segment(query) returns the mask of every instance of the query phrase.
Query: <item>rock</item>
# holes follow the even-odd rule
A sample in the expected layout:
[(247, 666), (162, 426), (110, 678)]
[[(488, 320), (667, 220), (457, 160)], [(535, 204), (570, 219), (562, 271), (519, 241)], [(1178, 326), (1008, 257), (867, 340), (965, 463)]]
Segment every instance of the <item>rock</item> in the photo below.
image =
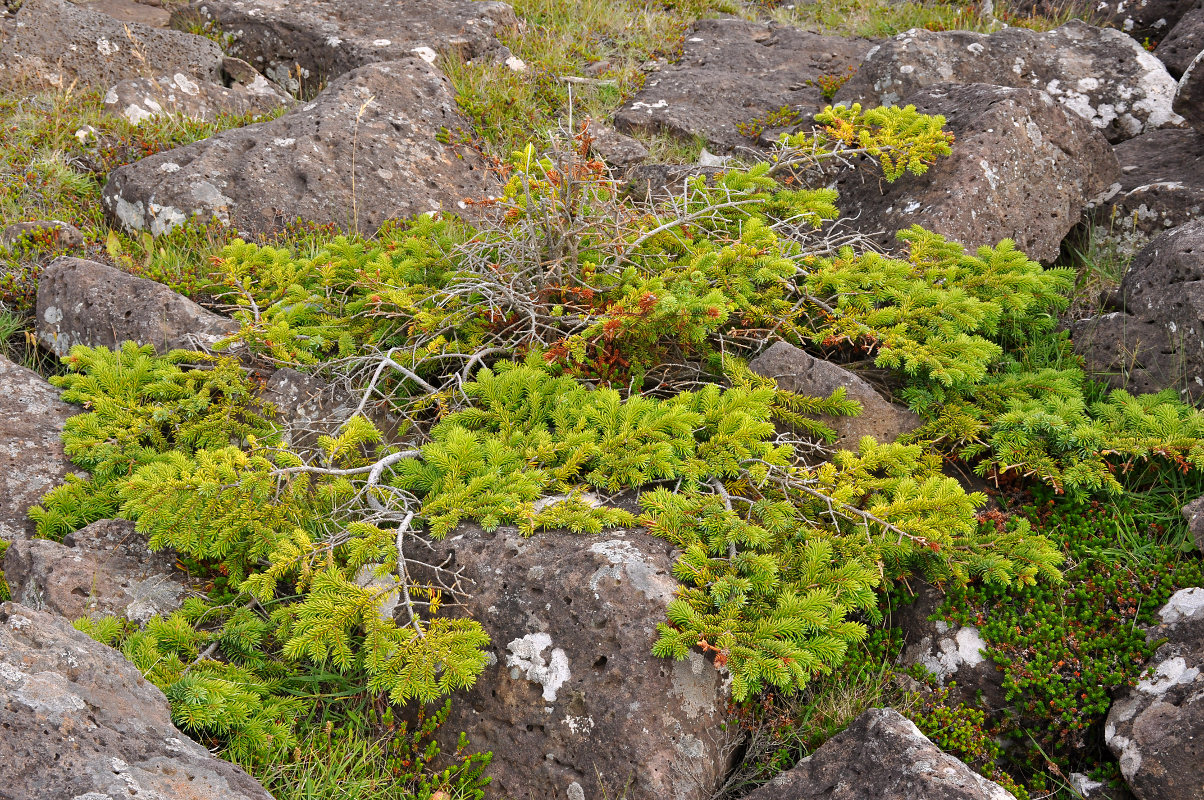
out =
[(441, 130), (470, 127), (456, 110), (450, 84), (439, 72), (418, 57), (404, 61), (369, 65), (335, 80), (317, 99), (275, 120), (224, 131), (199, 142), (145, 158), (112, 171), (101, 197), (109, 214), (126, 229), (160, 235), (193, 218), (221, 220), (248, 235), (276, 232), (298, 219), (372, 233), (387, 219), (409, 217), (425, 212), (465, 208), (464, 200), (483, 197), (491, 185), (483, 159), (473, 152), (438, 142)]
[[(354, 414), (359, 404), (359, 397), (353, 397), (340, 387), (332, 385), (319, 377), (286, 367), (275, 370), (265, 382), (259, 400), (273, 404), (283, 427), (284, 442), (295, 450), (305, 450), (314, 446), (321, 435), (334, 436), (342, 425)], [(382, 431), (387, 441), (392, 441), (403, 425), (403, 420), (378, 401), (366, 403), (364, 414)]]
[(886, 797), (913, 800), (1014, 800), (1013, 795), (998, 785), (979, 775), (959, 760), (942, 752), (908, 720), (890, 707), (866, 710), (844, 731), (831, 739), (793, 768), (747, 796), (746, 800), (881, 800)]
[(1158, 45), (1154, 53), (1164, 64), (1172, 77), (1181, 78), (1198, 53), (1204, 50), (1204, 2), (1197, 2), (1195, 7), (1186, 13)]
[(170, 11), (156, 4), (144, 3), (137, 0), (71, 0), (79, 5), (92, 11), (101, 13), (123, 22), (139, 23), (157, 28), (166, 28), (170, 21)]
[(509, 5), (501, 2), (475, 2), (468, 0), (395, 0), (385, 3), (373, 0), (210, 0), (195, 0), (187, 9), (173, 13), (173, 25), (197, 18), (210, 23), (229, 37), (228, 52), (251, 63), (271, 79), (293, 91), (310, 90), (349, 71), (373, 63), (402, 61), (417, 54), (433, 64), (438, 54), (454, 54), (467, 60), (489, 56), (507, 58), (511, 53), (495, 38), (500, 29), (517, 28), (518, 21)]
[(599, 536), (546, 532), (528, 538), (505, 526), (490, 534), (468, 524), (438, 548), (454, 553), (455, 562), (474, 583), (464, 612), (481, 622), (492, 639), (489, 665), (471, 690), (460, 694), (440, 735), (446, 748), (454, 749), (459, 730), (469, 732), (473, 749), (493, 751), (491, 795), (522, 800), (622, 796), (631, 800), (700, 800), (711, 797), (727, 773), (730, 736), (721, 727), (727, 718), (724, 679), (708, 659), (696, 651), (680, 663), (655, 657), (650, 653), (667, 605), (678, 585), (671, 572), (673, 560), (669, 543), (640, 532), (608, 531)]
[[(919, 582), (914, 603), (901, 607), (892, 617), (892, 626), (900, 629), (904, 636), (904, 648), (901, 658), (901, 666), (920, 665), (933, 675), (941, 687), (955, 681), (957, 697), (973, 707), (984, 706), (992, 712), (1009, 707), (1003, 685), (1003, 673), (986, 653), (987, 645), (976, 626), (952, 626), (943, 620), (930, 620), (944, 600), (943, 592), (928, 584)], [(978, 698), (981, 691), (981, 704)]]
[(1091, 221), (1100, 239), (1112, 239), (1125, 251), (1134, 253), (1160, 233), (1204, 216), (1204, 135), (1189, 128), (1152, 131), (1122, 143), (1114, 149), (1121, 170), (1120, 179), (1089, 204)]
[(687, 182), (694, 177), (703, 176), (711, 183), (711, 179), (722, 174), (724, 170), (713, 167), (703, 167), (693, 164), (640, 164), (627, 169), (625, 191), (634, 200), (642, 203), (662, 201), (672, 197), (681, 197), (686, 190)]
[(62, 544), (45, 539), (19, 540), (11, 544), (3, 560), (3, 571), (15, 600), (31, 608), (50, 611), (70, 619), (88, 616), (118, 615), (142, 625), (156, 614), (165, 615), (178, 608), (188, 587), (185, 575), (174, 568), (175, 556), (170, 550), (153, 553), (148, 550), (145, 537), (135, 532), (133, 522), (124, 520), (101, 520), (67, 536)]
[(1118, 293), (1122, 309), (1070, 324), (1071, 335), (1076, 352), (1084, 356), (1086, 368), (1116, 388), (1124, 388), (1136, 395), (1176, 387), (1185, 401), (1204, 395), (1204, 218), (1157, 236), (1137, 255), (1121, 283)]
[(85, 243), (84, 233), (69, 223), (57, 220), (40, 220), (13, 224), (6, 227), (0, 235), (0, 244), (10, 248), (25, 240), (41, 240), (51, 243), (56, 247), (64, 248), (79, 247)]
[(215, 757), (173, 726), (166, 697), (118, 652), (73, 629), (67, 620), (10, 602), (0, 605), (0, 730), (0, 773), (4, 797), (91, 800), (125, 797), (174, 798), (193, 800), (271, 800), (271, 796), (239, 767)]
[(104, 89), (125, 78), (147, 75), (153, 69), (155, 74), (179, 72), (194, 80), (219, 81), (223, 54), (220, 47), (210, 39), (178, 31), (157, 29), (135, 22), (121, 21), (64, 0), (23, 0), (15, 14), (6, 19), (0, 18), (0, 80), (35, 79), (63, 89), (71, 84)]
[(623, 134), (608, 125), (591, 122), (587, 131), (591, 137), (590, 148), (592, 153), (620, 171), (624, 171), (635, 165), (642, 164), (649, 156), (649, 151), (639, 140)]
[(1193, 0), (1083, 0), (1073, 0), (1069, 3), (1064, 0), (1016, 0), (1008, 3), (1008, 11), (1017, 18), (1034, 15), (1040, 15), (1051, 18), (1064, 17), (1069, 14), (1082, 18), (1088, 18), (1108, 27), (1122, 30), (1139, 42), (1150, 39), (1157, 41), (1162, 39), (1176, 24), (1190, 6)]
[(907, 174), (890, 185), (865, 167), (846, 169), (838, 179), (839, 204), (847, 216), (858, 215), (850, 225), (861, 231), (877, 234), (876, 241), (886, 249), (899, 246), (895, 233), (916, 223), (966, 246), (970, 250), (1011, 238), (1031, 258), (1049, 263), (1058, 257), (1063, 239), (1079, 223), (1085, 204), (1121, 177), (1117, 161), (1108, 142), (1086, 121), (1065, 109), (1043, 91), (976, 84), (937, 84), (905, 99), (923, 113), (944, 115), (956, 141), (951, 156), (941, 158), (922, 176)]
[(682, 138), (704, 137), (710, 148), (724, 152), (753, 145), (760, 127), (775, 127), (789, 120), (805, 121), (827, 105), (819, 79), (846, 76), (872, 46), (868, 40), (824, 36), (795, 29), (733, 19), (699, 20), (687, 35), (681, 62), (650, 75), (644, 88), (617, 111), (613, 120), (620, 132), (667, 132)]
[(991, 35), (962, 31), (934, 32), (914, 28), (871, 50), (854, 77), (836, 93), (837, 102), (876, 105), (894, 104), (936, 83), (985, 83), (1011, 87), (1040, 89), (1087, 120), (1114, 144), (1153, 129), (1183, 124), (1181, 118), (1171, 109), (1177, 85), (1160, 61), (1130, 37), (1117, 30), (1099, 28), (1074, 20), (1046, 34), (1023, 28), (1007, 28)]
[(1204, 135), (1204, 50), (1201, 50), (1190, 64), (1180, 80), (1174, 102), (1174, 110), (1185, 118), (1198, 134)]
[(911, 411), (888, 402), (864, 379), (838, 365), (819, 359), (788, 343), (778, 341), (749, 363), (749, 368), (758, 375), (775, 379), (781, 389), (811, 396), (826, 397), (838, 388), (845, 388), (847, 399), (858, 401), (862, 406), (861, 415), (854, 417), (817, 417), (820, 421), (837, 431), (836, 447), (855, 450), (860, 439), (865, 436), (871, 436), (880, 442), (887, 443), (919, 427), (921, 419)]
[(1181, 511), (1196, 544), (1197, 549), (1204, 552), (1204, 495), (1183, 507)]
[(82, 259), (65, 257), (54, 260), (40, 275), (36, 309), (37, 336), (40, 344), (62, 358), (76, 345), (116, 347), (125, 340), (154, 345), (157, 351), (206, 348), (239, 329), (234, 321), (210, 312), (159, 283), (130, 275), (110, 266)]
[(152, 78), (128, 78), (109, 89), (104, 99), (104, 108), (109, 113), (123, 117), (135, 125), (160, 115), (181, 115), (195, 120), (212, 121), (220, 115), (264, 114), (282, 106), (292, 105), (292, 99), (278, 92), (261, 75), (258, 82), (249, 87), (238, 84), (230, 87), (206, 81), (195, 81), (180, 73)]
[(1146, 634), (1148, 643), (1164, 640), (1146, 666), (1154, 672), (1116, 700), (1109, 711), (1105, 726), (1105, 742), (1118, 759), (1122, 775), (1138, 800), (1196, 800), (1204, 795), (1204, 588), (1191, 588), (1178, 591), (1159, 612), (1160, 623)]
[(67, 418), (79, 410), (60, 400), (58, 390), (36, 373), (12, 362), (0, 355), (0, 539), (10, 541), (32, 538), (37, 528), (27, 515), (28, 509), (37, 504), (45, 493), (64, 480), (65, 476), (73, 472), (73, 467), (64, 454), (60, 437)]

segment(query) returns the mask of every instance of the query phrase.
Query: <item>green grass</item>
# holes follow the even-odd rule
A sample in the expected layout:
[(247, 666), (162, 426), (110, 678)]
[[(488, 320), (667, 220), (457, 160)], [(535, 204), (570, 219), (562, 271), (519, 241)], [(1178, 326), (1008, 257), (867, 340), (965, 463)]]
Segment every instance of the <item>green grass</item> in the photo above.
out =
[(144, 237), (131, 237), (110, 228), (100, 202), (100, 191), (111, 170), (152, 154), (203, 139), (219, 131), (248, 124), (258, 118), (248, 116), (223, 116), (214, 122), (200, 122), (176, 116), (157, 117), (136, 127), (123, 118), (104, 113), (101, 92), (54, 91), (10, 89), (0, 95), (0, 229), (14, 223), (37, 220), (60, 220), (81, 229), (86, 241), (81, 247), (65, 248), (49, 237), (28, 238), (10, 248), (0, 247), (0, 307), (19, 312), (32, 307), (39, 270), (59, 255), (72, 255), (112, 262), (132, 272), (159, 280), (188, 294), (199, 295), (207, 284), (208, 261), (230, 237), (227, 233), (207, 226), (187, 227), (152, 242)]

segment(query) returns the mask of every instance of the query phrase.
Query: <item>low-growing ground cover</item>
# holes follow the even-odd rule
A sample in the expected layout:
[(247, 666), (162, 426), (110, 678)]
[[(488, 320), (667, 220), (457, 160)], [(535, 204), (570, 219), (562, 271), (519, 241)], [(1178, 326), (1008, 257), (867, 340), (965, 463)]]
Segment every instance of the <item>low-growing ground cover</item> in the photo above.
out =
[[(899, 256), (828, 246), (820, 226), (835, 215), (834, 193), (802, 182), (813, 159), (864, 149), (887, 180), (904, 179), (948, 152), (940, 120), (902, 112), (832, 112), (822, 130), (789, 139), (773, 162), (694, 184), (683, 205), (652, 207), (628, 201), (577, 138), (540, 138), (568, 114), (604, 116), (641, 83), (640, 63), (672, 54), (693, 17), (751, 9), (707, 4), (517, 2), (528, 28), (506, 41), (528, 68), (445, 64), (479, 136), (510, 182), (493, 222), (475, 227), (453, 219), (399, 221), (366, 238), (297, 229), (269, 242), (243, 242), (219, 227), (191, 226), (154, 241), (109, 229), (96, 202), (103, 177), (114, 166), (249, 120), (204, 125), (171, 120), (137, 128), (99, 115), (96, 96), (11, 94), (0, 103), (6, 142), (0, 223), (44, 216), (80, 226), (87, 253), (233, 310), (250, 357), (316, 371), (407, 417), (401, 439), (387, 443), (362, 416), (312, 452), (291, 451), (236, 360), (79, 349), (62, 366), (34, 360), (23, 325), (38, 267), (63, 251), (38, 240), (8, 254), (6, 350), (53, 374), (69, 399), (86, 405), (64, 436), (74, 460), (93, 475), (51, 492), (37, 511), (41, 535), (56, 539), (95, 519), (124, 514), (209, 584), (210, 595), (139, 631), (114, 619), (79, 623), (97, 638), (120, 648), (168, 695), (178, 725), (256, 773), (277, 797), (480, 797), (486, 760), (457, 755), (454, 767), (435, 769), (431, 734), (440, 714), (401, 722), (404, 701), (440, 699), (476, 676), (484, 634), (476, 623), (439, 615), (444, 591), (410, 579), (398, 543), (405, 535), (446, 535), (461, 521), (592, 532), (637, 522), (679, 547), (679, 594), (662, 623), (656, 653), (678, 659), (697, 646), (729, 670), (753, 743), (729, 791), (762, 782), (811, 751), (866, 706), (895, 703), (940, 745), (1024, 797), (1068, 793), (1068, 770), (1116, 775), (1098, 734), (1110, 691), (1134, 682), (1149, 651), (1139, 629), (1173, 590), (1201, 579), (1175, 510), (1197, 487), (1204, 419), (1172, 396), (1132, 397), (1092, 384), (1053, 327), (1075, 296), (1071, 271), (1041, 268), (1007, 243), (973, 252), (916, 228)], [(1019, 705), (1017, 717), (992, 719), (896, 672), (897, 637), (877, 627), (914, 577), (949, 587), (948, 619), (980, 625)], [(873, 374), (928, 423), (901, 444), (863, 443), (821, 465), (809, 458), (832, 433), (812, 416), (858, 412), (843, 396), (794, 396), (749, 373), (742, 360), (773, 335)], [(877, 35), (910, 26), (987, 27), (965, 7), (845, 8), (841, 29)], [(983, 516), (985, 499), (942, 472), (949, 463), (1017, 491), (1004, 512)], [(829, 26), (828, 7), (775, 8), (778, 19)], [(398, 624), (379, 615), (390, 591), (408, 607)], [(364, 569), (393, 582), (385, 592), (356, 580)], [(536, 509), (539, 499), (565, 493), (570, 500)]]

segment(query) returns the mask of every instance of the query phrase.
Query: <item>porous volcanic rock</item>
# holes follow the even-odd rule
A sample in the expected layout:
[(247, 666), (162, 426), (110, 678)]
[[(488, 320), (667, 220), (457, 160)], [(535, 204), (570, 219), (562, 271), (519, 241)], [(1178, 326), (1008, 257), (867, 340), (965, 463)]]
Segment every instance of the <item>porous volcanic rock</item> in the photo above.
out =
[(1175, 386), (1186, 400), (1204, 396), (1204, 218), (1159, 235), (1137, 254), (1117, 291), (1118, 310), (1075, 322), (1070, 327), (1074, 347), (1085, 359), (1087, 369), (1117, 388), (1124, 388), (1133, 393), (1149, 393)]
[(1107, 140), (1084, 119), (1068, 111), (1043, 91), (976, 84), (942, 84), (929, 87), (905, 99), (923, 113), (944, 115), (956, 141), (951, 156), (941, 158), (922, 176), (907, 174), (888, 185), (875, 170), (853, 167), (838, 178), (839, 204), (845, 216), (858, 215), (850, 224), (867, 233), (877, 233), (877, 243), (888, 248), (898, 246), (895, 232), (917, 224), (967, 246), (971, 250), (981, 245), (994, 245), (1006, 237), (1015, 241), (1019, 249), (1035, 260), (1051, 262), (1059, 255), (1062, 240), (1080, 220), (1086, 203), (1121, 177), (1117, 161)]
[(1204, 218), (1204, 136), (1191, 128), (1152, 131), (1122, 143), (1114, 149), (1120, 168), (1120, 179), (1092, 200), (1090, 218), (1099, 238), (1113, 240), (1130, 252), (1136, 252), (1154, 236), (1195, 219)]
[(650, 74), (644, 88), (614, 114), (615, 127), (624, 132), (667, 132), (682, 138), (704, 137), (710, 148), (725, 152), (755, 143), (757, 127), (784, 121), (770, 118), (784, 110), (799, 120), (807, 120), (827, 104), (818, 81), (822, 77), (844, 77), (873, 46), (869, 40), (824, 36), (791, 28), (732, 19), (700, 20), (687, 35), (681, 62)]
[(678, 662), (654, 657), (651, 650), (677, 584), (672, 574), (671, 544), (642, 532), (607, 531), (597, 536), (545, 531), (529, 538), (506, 526), (490, 533), (466, 524), (439, 546), (473, 582), (464, 612), (481, 622), (490, 636), (489, 664), (472, 689), (460, 694), (439, 736), (453, 749), (459, 731), (467, 731), (474, 751), (493, 751), (491, 795), (519, 800), (621, 796), (634, 800), (700, 800), (711, 797), (725, 776), (730, 735), (720, 728), (727, 718), (724, 678), (705, 656), (697, 652)]
[(909, 720), (889, 707), (866, 710), (844, 731), (831, 739), (797, 765), (747, 796), (746, 800), (883, 800), (887, 798), (914, 800), (1015, 800), (1011, 793), (975, 772), (959, 760), (942, 752)]
[(18, 365), (0, 355), (0, 539), (11, 541), (33, 537), (36, 527), (27, 515), (28, 509), (37, 504), (44, 493), (63, 481), (74, 469), (63, 452), (60, 436), (67, 418), (79, 410), (60, 400), (58, 390), (36, 373)]
[(454, 54), (467, 60), (485, 57), (509, 58), (511, 53), (496, 39), (499, 30), (519, 26), (512, 8), (504, 2), (477, 2), (470, 0), (218, 0), (195, 0), (187, 8), (173, 12), (173, 25), (183, 25), (197, 18), (214, 26), (229, 37), (228, 52), (251, 63), (270, 78), (293, 91), (314, 88), (349, 71), (373, 63), (400, 61), (418, 54), (433, 64), (437, 54)]
[(1037, 14), (1053, 18), (1072, 12), (1076, 16), (1090, 18), (1104, 25), (1124, 31), (1139, 42), (1149, 39), (1159, 41), (1173, 28), (1195, 0), (1070, 0), (1011, 0), (1007, 5), (1010, 13), (1018, 17)]
[(158, 28), (165, 28), (169, 26), (171, 11), (162, 6), (161, 0), (152, 0), (152, 2), (140, 2), (136, 0), (71, 0), (77, 4), (92, 11), (104, 14), (123, 22), (135, 22)]
[(940, 619), (931, 619), (944, 599), (943, 593), (931, 584), (918, 583), (914, 601), (892, 615), (891, 624), (903, 632), (904, 649), (901, 655), (901, 665), (908, 667), (919, 664), (935, 677), (941, 687), (956, 681), (956, 695), (969, 705), (984, 706), (992, 711), (1006, 708), (1008, 704), (1003, 686), (1003, 673), (986, 653), (987, 645), (977, 627), (952, 625)]
[(1190, 64), (1180, 80), (1174, 102), (1174, 110), (1183, 116), (1196, 131), (1204, 136), (1204, 50), (1201, 51)]
[(131, 78), (121, 81), (108, 90), (104, 99), (104, 109), (109, 113), (122, 116), (135, 125), (161, 115), (182, 115), (196, 120), (213, 121), (220, 114), (242, 115), (250, 113), (264, 114), (294, 102), (261, 76), (248, 85), (234, 84), (228, 87), (218, 83), (192, 80), (182, 73), (151, 78)]
[(1204, 1), (1197, 0), (1194, 7), (1186, 13), (1182, 17), (1169, 33), (1160, 41), (1153, 53), (1164, 63), (1171, 75), (1180, 79), (1197, 55), (1204, 50)]
[(23, 0), (16, 12), (0, 19), (0, 81), (29, 79), (64, 88), (71, 84), (105, 89), (124, 78), (179, 72), (195, 80), (219, 81), (223, 52), (215, 42), (207, 38), (179, 31), (154, 28), (135, 22), (125, 22), (64, 0)]
[(846, 389), (846, 398), (861, 403), (862, 413), (855, 417), (816, 417), (837, 433), (836, 447), (855, 450), (861, 437), (871, 436), (881, 443), (888, 443), (920, 426), (921, 420), (917, 415), (907, 409), (888, 402), (864, 379), (850, 371), (830, 362), (819, 359), (786, 342), (778, 341), (749, 363), (749, 368), (758, 375), (775, 379), (781, 389), (810, 396), (825, 397), (840, 387)]
[(35, 609), (50, 611), (70, 619), (86, 616), (117, 615), (141, 624), (157, 614), (164, 615), (178, 608), (188, 587), (185, 575), (174, 567), (175, 556), (172, 551), (149, 552), (145, 537), (135, 532), (133, 522), (125, 520), (100, 520), (66, 536), (61, 543), (43, 539), (21, 540), (12, 543), (3, 560), (3, 572), (15, 601)]
[(172, 725), (167, 699), (120, 652), (99, 643), (71, 627), (69, 620), (11, 602), (0, 605), (0, 731), (0, 793), (3, 797), (90, 800), (135, 797), (199, 800), (271, 800), (271, 795), (239, 767), (215, 757)]
[(1153, 129), (1182, 124), (1182, 119), (1171, 109), (1177, 85), (1160, 61), (1129, 36), (1117, 30), (1099, 28), (1074, 20), (1046, 34), (1023, 28), (1007, 28), (991, 35), (962, 31), (934, 32), (912, 28), (870, 51), (854, 76), (836, 93), (837, 102), (876, 105), (896, 104), (926, 87), (939, 83), (985, 83), (1012, 87), (1041, 89), (1088, 121), (1114, 143)]
[(192, 218), (217, 219), (247, 234), (275, 232), (298, 219), (372, 233), (387, 219), (434, 211), (463, 209), (465, 199), (483, 198), (491, 184), (483, 160), (472, 151), (437, 141), (442, 130), (469, 127), (456, 109), (448, 79), (420, 58), (369, 65), (338, 78), (317, 99), (274, 120), (225, 131), (198, 142), (160, 153), (114, 170), (101, 195), (108, 214), (128, 230), (145, 230), (159, 236)]
[(1153, 669), (1153, 676), (1143, 678), (1112, 705), (1105, 724), (1105, 742), (1118, 759), (1122, 776), (1138, 800), (1196, 800), (1204, 795), (1204, 588), (1190, 588), (1178, 591), (1159, 612), (1160, 623), (1147, 632), (1147, 642), (1164, 640), (1146, 666)]
[(204, 348), (237, 331), (239, 326), (232, 320), (213, 313), (157, 282), (133, 276), (107, 265), (82, 259), (64, 257), (54, 260), (41, 274), (37, 292), (36, 321), (39, 344), (64, 358), (75, 345), (116, 347), (125, 341), (154, 345), (157, 351)]

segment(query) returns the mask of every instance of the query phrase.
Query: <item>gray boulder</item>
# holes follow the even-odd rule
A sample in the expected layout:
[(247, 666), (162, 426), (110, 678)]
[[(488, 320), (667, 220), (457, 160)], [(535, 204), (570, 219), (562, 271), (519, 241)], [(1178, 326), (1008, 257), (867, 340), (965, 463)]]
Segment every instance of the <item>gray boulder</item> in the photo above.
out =
[(846, 76), (872, 46), (868, 40), (824, 36), (796, 29), (732, 19), (701, 20), (688, 32), (681, 61), (649, 75), (645, 87), (617, 111), (613, 120), (621, 132), (666, 132), (682, 138), (704, 137), (710, 148), (725, 152), (756, 143), (758, 127), (786, 123), (778, 112), (786, 111), (791, 119), (806, 121), (827, 104), (818, 81), (822, 77)]
[(1122, 143), (1114, 149), (1121, 171), (1119, 179), (1089, 203), (1089, 217), (1098, 238), (1112, 240), (1132, 254), (1158, 234), (1204, 216), (1204, 136), (1191, 128), (1151, 131)]
[(951, 625), (941, 619), (931, 619), (944, 599), (943, 593), (935, 587), (921, 582), (916, 588), (915, 600), (892, 615), (891, 624), (903, 633), (905, 643), (900, 662), (904, 667), (921, 666), (931, 674), (942, 688), (956, 682), (956, 696), (969, 705), (980, 706), (979, 695), (981, 691), (981, 704), (993, 711), (1008, 707), (1003, 682), (1003, 673), (986, 653), (987, 645), (977, 627)]
[(891, 708), (865, 710), (845, 731), (831, 739), (793, 768), (747, 796), (746, 800), (883, 800), (887, 798), (905, 800), (1015, 800), (1010, 792), (981, 776), (957, 759), (940, 751), (914, 724)]
[(108, 15), (120, 21), (139, 23), (158, 28), (167, 28), (170, 21), (170, 11), (163, 7), (163, 0), (148, 0), (144, 3), (137, 0), (71, 0), (77, 4), (92, 11)]
[(608, 531), (598, 536), (546, 532), (527, 538), (511, 527), (488, 533), (468, 524), (439, 546), (440, 558), (449, 553), (471, 583), (465, 613), (481, 621), (491, 638), (490, 663), (473, 688), (459, 696), (439, 736), (453, 750), (459, 731), (468, 731), (474, 749), (493, 751), (491, 795), (516, 799), (620, 797), (636, 800), (706, 800), (723, 782), (734, 734), (722, 728), (728, 718), (723, 675), (697, 651), (680, 663), (652, 656), (651, 650), (677, 584), (672, 574), (671, 544), (641, 532)]
[(181, 73), (150, 78), (129, 78), (118, 83), (108, 90), (104, 99), (104, 109), (109, 113), (123, 117), (135, 125), (157, 116), (178, 115), (201, 121), (213, 121), (220, 115), (266, 114), (280, 107), (292, 105), (294, 101), (282, 93), (261, 75), (247, 85), (236, 83), (228, 87), (218, 83), (193, 80)]
[(1105, 726), (1105, 741), (1118, 760), (1122, 775), (1138, 800), (1196, 800), (1204, 795), (1204, 588), (1191, 588), (1178, 591), (1159, 612), (1160, 623), (1147, 633), (1147, 642), (1163, 641), (1146, 667), (1153, 671), (1116, 701), (1109, 711)]
[(37, 374), (0, 356), (0, 539), (11, 541), (32, 538), (37, 528), (27, 515), (28, 509), (39, 503), (42, 495), (63, 481), (66, 476), (75, 471), (63, 452), (60, 436), (67, 418), (79, 410), (59, 400), (59, 391)]
[(621, 171), (643, 163), (649, 156), (649, 150), (639, 140), (623, 134), (608, 125), (591, 121), (588, 128), (590, 139), (590, 149), (592, 154), (603, 159), (611, 166)]
[(820, 421), (837, 432), (835, 447), (855, 450), (861, 437), (871, 436), (880, 442), (886, 443), (914, 430), (921, 424), (920, 418), (908, 409), (889, 403), (863, 378), (835, 364), (819, 359), (788, 343), (778, 341), (749, 363), (749, 368), (758, 375), (775, 379), (781, 389), (806, 395), (826, 397), (838, 388), (845, 388), (847, 398), (859, 402), (862, 407), (861, 415), (854, 417), (817, 417)]
[(1204, 552), (1204, 495), (1183, 507), (1181, 511), (1198, 550)]
[(985, 83), (1011, 87), (1040, 89), (1088, 121), (1114, 144), (1153, 129), (1182, 124), (1182, 119), (1171, 109), (1177, 85), (1160, 61), (1129, 36), (1117, 30), (1099, 28), (1074, 20), (1046, 34), (1023, 28), (1007, 28), (991, 35), (963, 31), (933, 32), (914, 28), (871, 50), (854, 77), (835, 95), (838, 102), (877, 106), (895, 104), (926, 87), (938, 83)]
[(1195, 0), (1067, 0), (1013, 0), (1007, 4), (1009, 12), (1018, 17), (1036, 14), (1052, 18), (1065, 17), (1069, 12), (1078, 17), (1092, 19), (1102, 25), (1121, 30), (1140, 42), (1146, 39), (1161, 40), (1176, 24)]
[(1159, 43), (1153, 53), (1166, 65), (1169, 74), (1180, 79), (1198, 53), (1204, 50), (1204, 2), (1197, 0), (1193, 8), (1186, 13)]
[(850, 168), (838, 178), (839, 204), (846, 216), (857, 216), (849, 224), (866, 233), (877, 233), (878, 244), (889, 249), (898, 246), (895, 233), (916, 223), (973, 249), (1011, 238), (1030, 258), (1049, 263), (1058, 257), (1062, 240), (1079, 222), (1086, 203), (1120, 178), (1117, 160), (1105, 138), (1085, 120), (1064, 108), (1043, 91), (976, 84), (938, 84), (905, 99), (923, 113), (945, 115), (948, 129), (957, 136), (952, 155), (938, 160), (923, 177), (907, 174), (889, 185), (871, 170)]
[(1174, 102), (1174, 110), (1183, 116), (1198, 134), (1204, 135), (1204, 49), (1202, 49), (1191, 62), (1180, 80)]
[(310, 91), (351, 70), (373, 63), (401, 61), (418, 54), (433, 64), (438, 54), (455, 54), (467, 60), (484, 57), (511, 58), (509, 51), (496, 38), (500, 30), (519, 27), (512, 8), (503, 2), (476, 2), (469, 0), (393, 0), (387, 4), (372, 0), (196, 0), (187, 8), (173, 12), (173, 24), (178, 25), (197, 19), (215, 26), (228, 37), (230, 53), (244, 59), (291, 91)]
[(0, 17), (0, 82), (30, 79), (65, 88), (71, 84), (104, 89), (125, 78), (179, 72), (194, 80), (219, 81), (223, 52), (211, 39), (178, 31), (153, 28), (137, 22), (125, 22), (64, 0), (24, 0), (7, 18)]
[(66, 619), (11, 603), (0, 604), (0, 730), (0, 793), (3, 797), (103, 800), (134, 797), (203, 800), (271, 800), (271, 796), (239, 767), (218, 759), (173, 726), (166, 697), (119, 653), (72, 628)]
[(158, 236), (193, 218), (221, 220), (248, 235), (274, 232), (299, 219), (373, 233), (385, 219), (466, 208), (465, 200), (484, 197), (491, 185), (484, 162), (474, 152), (437, 141), (442, 130), (469, 127), (456, 109), (448, 80), (422, 59), (369, 65), (336, 79), (317, 99), (274, 120), (222, 132), (204, 140), (146, 158), (113, 171), (101, 195), (108, 214), (128, 230), (146, 230)]
[(1124, 388), (1133, 393), (1149, 393), (1175, 386), (1185, 400), (1204, 396), (1204, 218), (1157, 236), (1137, 255), (1121, 283), (1116, 301), (1121, 309), (1072, 323), (1070, 329), (1075, 351), (1084, 356), (1087, 369), (1117, 388)]
[(188, 587), (185, 574), (176, 569), (174, 553), (165, 550), (154, 554), (148, 550), (145, 537), (135, 532), (133, 522), (124, 520), (101, 520), (69, 535), (60, 543), (43, 539), (19, 540), (11, 544), (3, 559), (3, 572), (15, 601), (38, 610), (47, 610), (69, 619), (115, 615), (142, 624), (155, 615), (165, 615), (179, 607)]
[(74, 345), (115, 347), (126, 341), (155, 345), (157, 351), (205, 348), (238, 330), (238, 325), (230, 319), (213, 313), (159, 283), (130, 275), (108, 265), (76, 258), (63, 257), (55, 260), (42, 273), (39, 280), (36, 309), (37, 336), (40, 344), (60, 357), (66, 357)]

